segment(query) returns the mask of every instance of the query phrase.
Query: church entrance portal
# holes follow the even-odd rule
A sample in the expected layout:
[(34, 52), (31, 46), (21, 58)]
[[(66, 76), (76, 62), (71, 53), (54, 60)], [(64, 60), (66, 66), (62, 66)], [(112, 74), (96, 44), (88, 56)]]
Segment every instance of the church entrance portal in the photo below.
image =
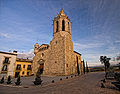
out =
[(39, 75), (43, 74), (44, 68), (44, 59), (43, 61), (42, 59), (38, 61), (39, 65), (37, 73)]
[(43, 74), (44, 64), (40, 64), (39, 70), (40, 68), (40, 74)]

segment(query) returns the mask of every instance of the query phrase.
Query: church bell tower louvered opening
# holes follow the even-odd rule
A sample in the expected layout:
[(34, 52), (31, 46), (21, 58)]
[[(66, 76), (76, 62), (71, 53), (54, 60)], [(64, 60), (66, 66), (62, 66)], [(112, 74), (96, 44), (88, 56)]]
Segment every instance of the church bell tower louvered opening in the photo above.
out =
[(62, 8), (61, 10), (57, 17), (54, 18), (54, 24), (53, 31), (53, 35), (58, 32), (62, 31), (65, 32), (69, 32), (67, 33), (71, 34), (71, 24), (70, 20), (65, 14)]

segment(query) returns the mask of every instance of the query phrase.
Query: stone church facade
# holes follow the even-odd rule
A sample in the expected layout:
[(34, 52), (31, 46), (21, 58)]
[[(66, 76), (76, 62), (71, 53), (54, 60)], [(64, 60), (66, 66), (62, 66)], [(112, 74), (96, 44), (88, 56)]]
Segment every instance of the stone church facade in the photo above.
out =
[(75, 74), (77, 73), (77, 69), (79, 66), (80, 73), (81, 75), (83, 71), (83, 64), (81, 62), (81, 54), (73, 50), (73, 43), (71, 37), (71, 24), (70, 20), (65, 14), (63, 10), (62, 8), (58, 16), (54, 18), (53, 33), (53, 38), (49, 45), (47, 44), (42, 44), (40, 47), (38, 43), (35, 44), (34, 49), (34, 53), (35, 55), (33, 59), (33, 65), (32, 70), (33, 74), (36, 74), (38, 71), (44, 75), (66, 75)]

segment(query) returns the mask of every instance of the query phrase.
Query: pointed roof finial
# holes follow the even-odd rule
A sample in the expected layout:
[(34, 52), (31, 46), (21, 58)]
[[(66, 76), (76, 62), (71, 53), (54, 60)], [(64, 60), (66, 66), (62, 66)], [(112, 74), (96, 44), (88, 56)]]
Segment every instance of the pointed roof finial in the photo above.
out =
[(66, 16), (63, 10), (63, 8), (62, 8), (58, 16)]

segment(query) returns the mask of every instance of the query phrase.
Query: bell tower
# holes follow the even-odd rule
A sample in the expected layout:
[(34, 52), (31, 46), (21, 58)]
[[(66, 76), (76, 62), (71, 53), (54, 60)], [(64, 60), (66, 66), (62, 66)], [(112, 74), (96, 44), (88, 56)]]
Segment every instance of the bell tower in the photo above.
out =
[[(41, 69), (42, 66), (43, 75), (68, 75), (73, 74), (77, 72), (77, 63), (81, 62), (81, 60), (80, 54), (79, 56), (77, 52), (74, 52), (72, 39), (71, 36), (71, 24), (70, 20), (65, 14), (62, 8), (60, 12), (60, 13), (55, 17), (53, 23), (54, 21), (53, 28), (53, 36), (52, 40), (51, 40), (49, 45), (43, 44), (40, 47), (38, 43), (36, 43), (34, 47), (34, 51), (35, 57), (33, 59), (33, 73), (35, 73), (36, 74), (38, 69)], [(76, 57), (76, 56), (78, 56), (77, 60)], [(43, 67), (44, 64), (44, 69)], [(42, 64), (41, 62), (42, 60)]]
[(65, 14), (62, 8), (61, 10), (57, 17), (54, 18), (54, 24), (53, 31), (53, 35), (57, 33), (58, 32), (62, 32), (60, 31), (65, 32), (69, 32), (67, 33), (71, 34), (71, 24), (70, 20)]
[(72, 64), (74, 61), (74, 60), (73, 43), (71, 37), (71, 24), (70, 20), (65, 14), (63, 10), (62, 8), (61, 10), (57, 17), (54, 18), (53, 34), (53, 38), (51, 42), (50, 41), (50, 45), (49, 49), (50, 49), (49, 53), (49, 57), (48, 61), (45, 62), (49, 62), (49, 65), (47, 66), (51, 66), (49, 68), (45, 68), (45, 70), (49, 71), (49, 73), (47, 72), (44, 73), (48, 74), (46, 73), (51, 74), (56, 74), (67, 75), (72, 73), (73, 72), (73, 68)]
[(37, 42), (34, 46), (34, 54), (36, 55), (38, 53), (39, 49), (39, 44)]

